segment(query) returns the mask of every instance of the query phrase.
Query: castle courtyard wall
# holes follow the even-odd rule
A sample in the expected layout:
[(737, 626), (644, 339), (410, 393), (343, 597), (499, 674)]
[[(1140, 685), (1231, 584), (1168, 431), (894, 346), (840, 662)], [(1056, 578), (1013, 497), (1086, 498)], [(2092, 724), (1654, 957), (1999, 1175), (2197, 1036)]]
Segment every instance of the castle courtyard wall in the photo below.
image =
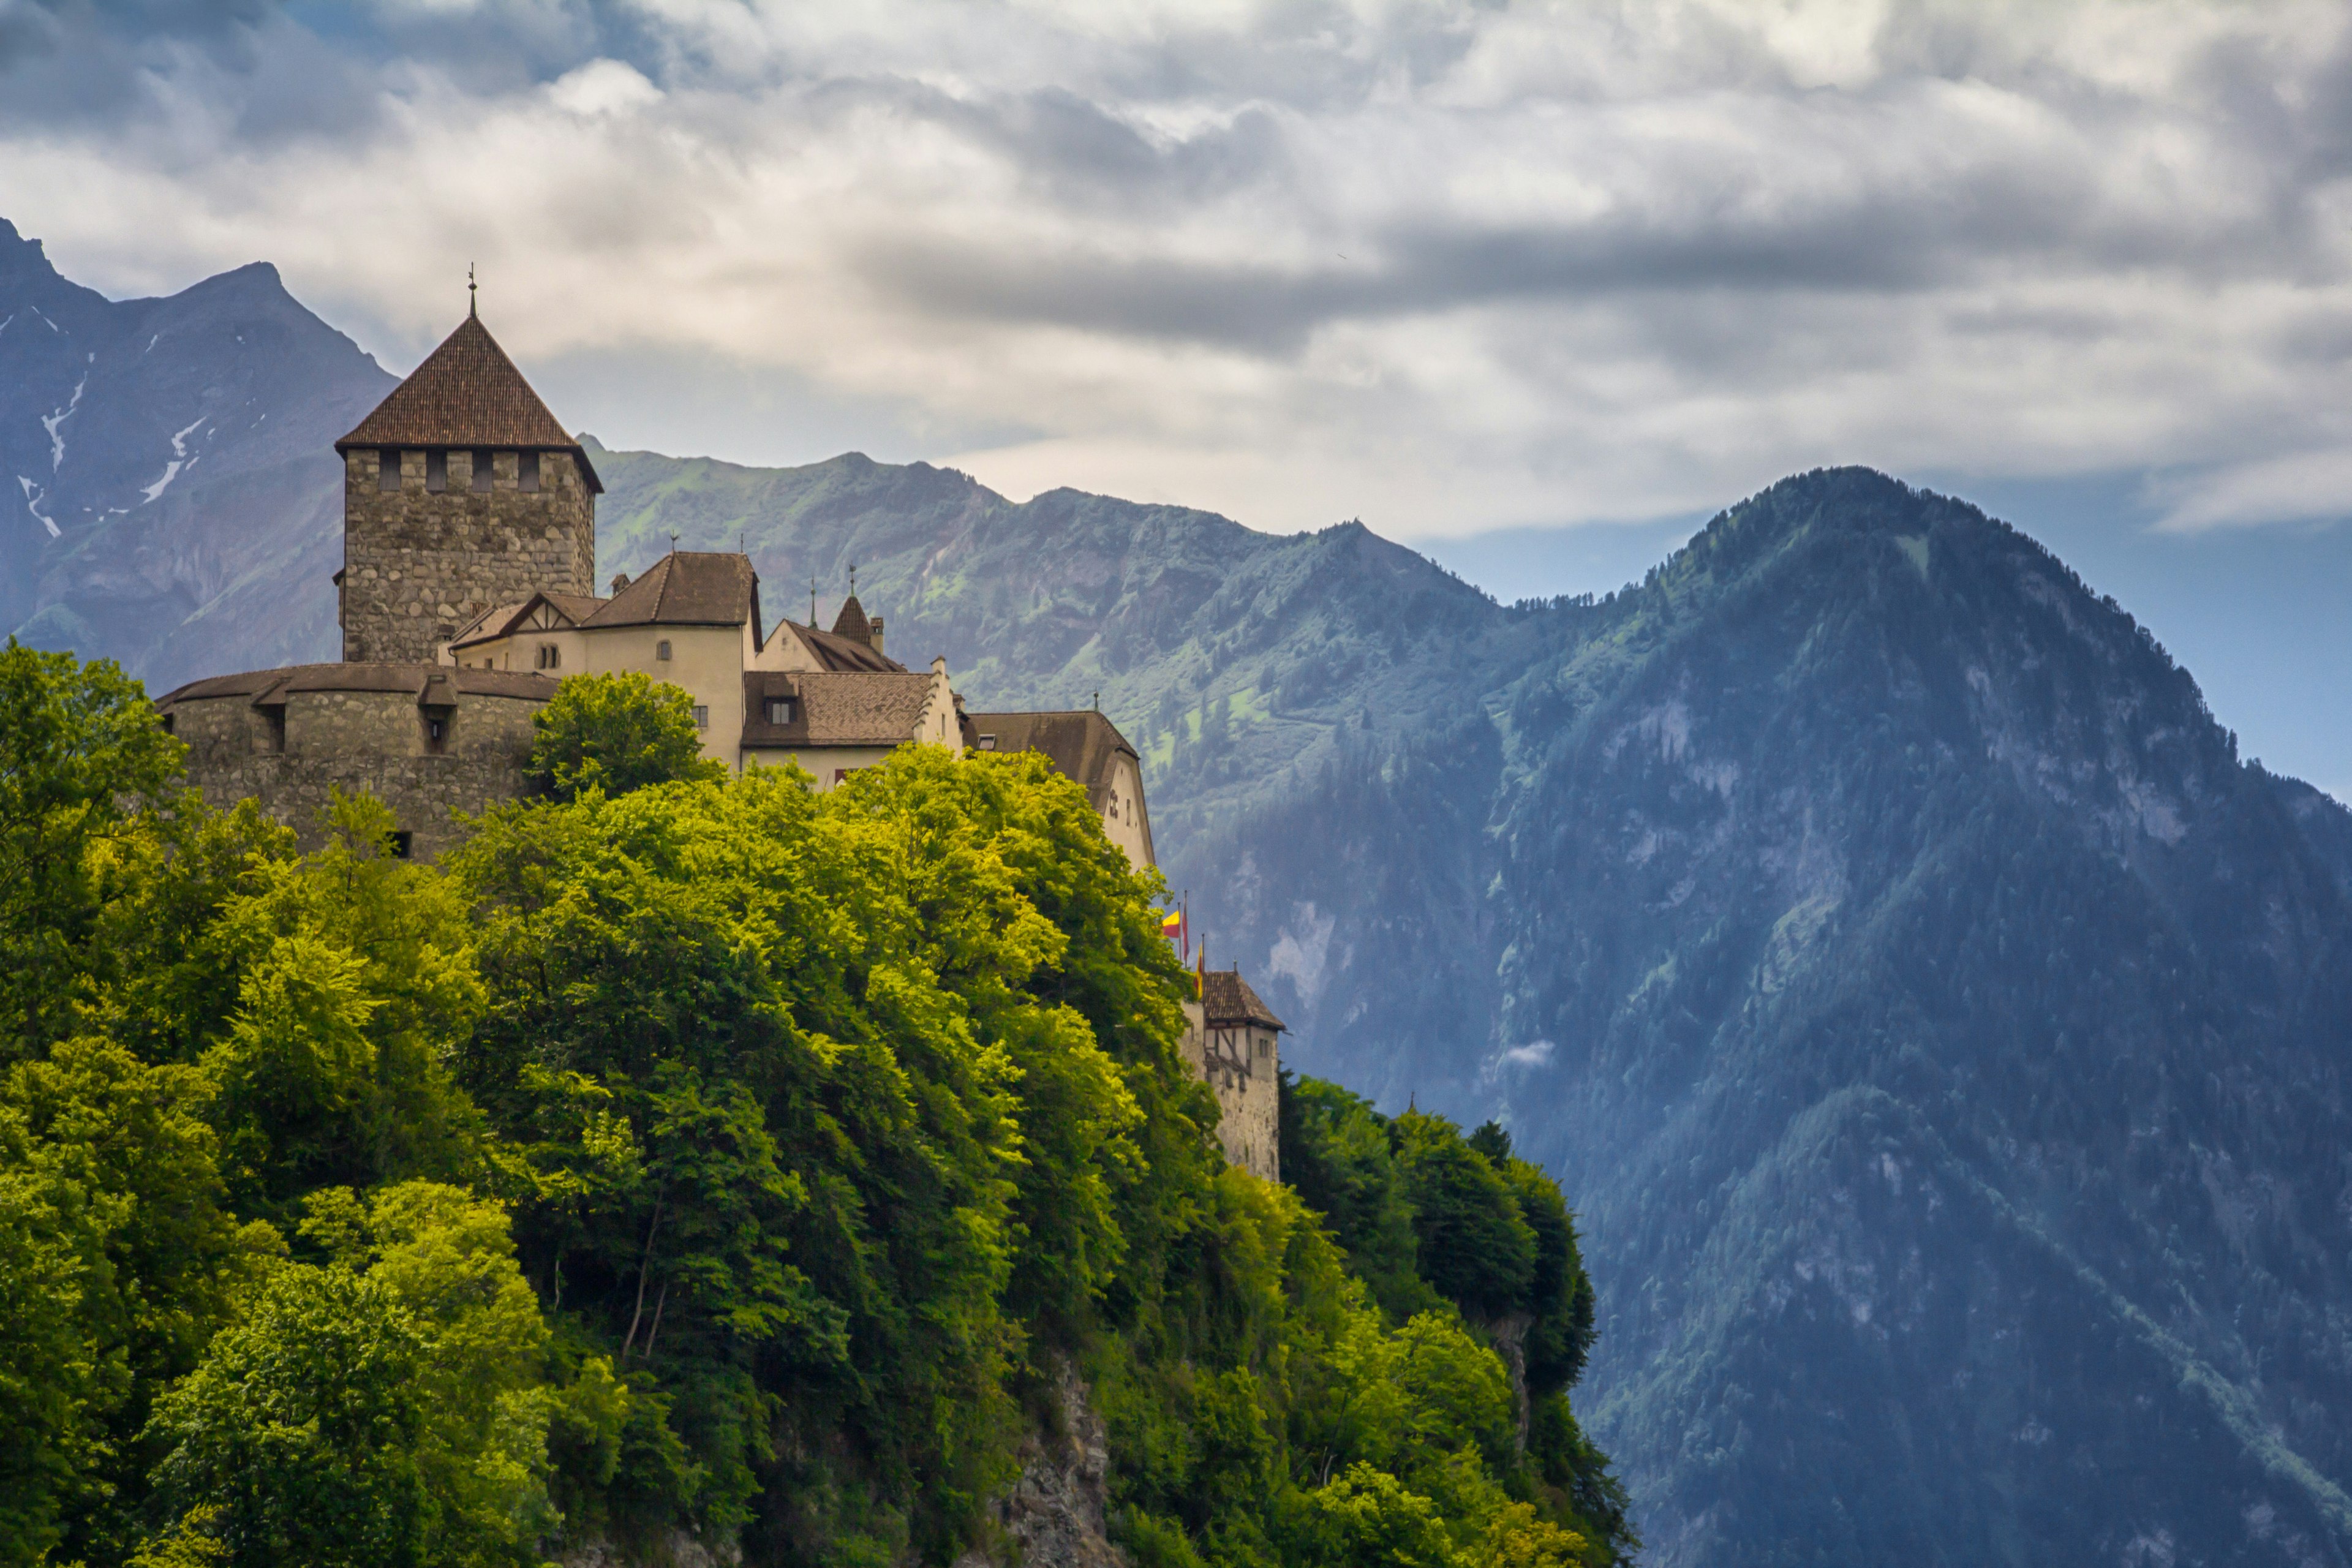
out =
[[(405, 690), (297, 690), (257, 708), (249, 692), (182, 698), (165, 705), (174, 734), (187, 743), (186, 775), (210, 805), (221, 810), (251, 797), (268, 816), (293, 829), (303, 850), (317, 849), (326, 838), (326, 813), (335, 792), (370, 795), (387, 805), (415, 858), (434, 859), (457, 844), (464, 831), (452, 814), (477, 815), (526, 793), (525, 769), (532, 739), (532, 718), (544, 698), (465, 692), (453, 702), (420, 705), (415, 688)], [(437, 717), (446, 727), (437, 752), (427, 737), (426, 722)], [(283, 712), (283, 746), (280, 750), (272, 708)]]

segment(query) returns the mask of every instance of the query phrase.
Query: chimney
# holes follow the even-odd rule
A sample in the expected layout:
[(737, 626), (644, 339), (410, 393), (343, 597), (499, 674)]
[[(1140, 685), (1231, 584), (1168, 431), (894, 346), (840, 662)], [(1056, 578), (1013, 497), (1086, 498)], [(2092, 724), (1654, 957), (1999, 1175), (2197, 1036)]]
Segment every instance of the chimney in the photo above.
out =
[(885, 625), (883, 616), (878, 616), (869, 617), (870, 639), (870, 646), (877, 656), (884, 653)]

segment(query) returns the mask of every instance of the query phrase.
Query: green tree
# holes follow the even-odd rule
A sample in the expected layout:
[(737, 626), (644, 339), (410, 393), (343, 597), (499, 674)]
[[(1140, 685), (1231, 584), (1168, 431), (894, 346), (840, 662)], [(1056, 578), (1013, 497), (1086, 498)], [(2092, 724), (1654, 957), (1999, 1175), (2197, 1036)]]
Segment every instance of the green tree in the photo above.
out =
[(638, 671), (569, 677), (561, 683), (554, 697), (534, 716), (534, 741), (526, 773), (535, 784), (557, 799), (570, 801), (590, 789), (615, 796), (655, 784), (723, 776), (725, 765), (703, 757), (690, 695), (681, 688), (656, 682)]
[(1517, 1198), (1501, 1173), (1445, 1120), (1410, 1110), (1391, 1124), (1418, 1242), (1417, 1269), (1437, 1290), (1472, 1314), (1488, 1319), (1528, 1310), (1536, 1266), (1536, 1237), (1521, 1212)]
[(106, 659), (81, 664), (69, 654), (26, 649), (11, 638), (0, 653), (0, 1057), (21, 1058), (70, 1029), (69, 1005), (90, 956), (89, 936), (101, 909), (92, 872), (92, 849), (133, 831), (142, 816), (163, 804), (184, 749), (165, 732), (140, 685)]
[(37, 1561), (47, 1544), (100, 1561), (120, 1554), (152, 1455), (137, 1440), (150, 1404), (167, 1384), (193, 1368), (212, 1331), (228, 1318), (230, 1290), (258, 1248), (275, 1247), (274, 1235), (242, 1233), (224, 1209), (204, 1107), (210, 1090), (200, 1075), (184, 1067), (148, 1067), (111, 1042), (77, 1037), (0, 1077), (0, 1563)]
[(401, 1568), (427, 1562), (429, 1500), (418, 1451), (426, 1416), (426, 1336), (387, 1286), (339, 1265), (324, 1268), (290, 1263), (273, 1271), (245, 1320), (218, 1335), (200, 1367), (161, 1401), (152, 1427), (168, 1449), (158, 1468), (159, 1491), (177, 1517), (194, 1508), (214, 1509), (210, 1527), (236, 1568), (309, 1568), (324, 1564)]

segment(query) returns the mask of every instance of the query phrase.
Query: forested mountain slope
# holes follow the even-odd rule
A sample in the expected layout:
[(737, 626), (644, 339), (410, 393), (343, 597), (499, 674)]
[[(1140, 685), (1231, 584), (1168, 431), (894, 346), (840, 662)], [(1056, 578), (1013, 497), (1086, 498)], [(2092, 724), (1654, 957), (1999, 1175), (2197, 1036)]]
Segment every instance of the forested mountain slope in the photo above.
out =
[(1464, 1113), (1496, 1110), (1578, 1198), (1602, 1300), (1598, 1421), (1643, 1505), (1658, 1563), (2341, 1562), (2352, 1539), (2351, 1113), (2345, 1101), (2352, 991), (2343, 809), (2250, 765), (2149, 634), (2027, 539), (1967, 506), (1846, 469), (1791, 479), (1732, 510), (1453, 731), (1364, 745), (1307, 793), (1220, 831), (1218, 859), (1249, 869), (1210, 916), (1251, 959), (1297, 974), (1267, 993), (1301, 1027), (1293, 1061)]

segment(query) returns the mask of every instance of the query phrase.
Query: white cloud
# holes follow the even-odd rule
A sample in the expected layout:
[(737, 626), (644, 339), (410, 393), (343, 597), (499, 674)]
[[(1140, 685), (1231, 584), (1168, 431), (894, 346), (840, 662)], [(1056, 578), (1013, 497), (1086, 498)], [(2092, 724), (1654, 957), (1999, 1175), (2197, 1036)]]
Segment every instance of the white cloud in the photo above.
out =
[[(153, 291), (258, 257), (278, 261), (298, 294), (401, 365), (462, 310), (465, 264), (482, 263), (484, 313), (526, 364), (581, 353), (707, 355), (905, 414), (908, 427), (1021, 432), (943, 458), (1020, 494), (1058, 483), (1216, 507), (1264, 528), (1313, 527), (1352, 515), (1402, 537), (1698, 510), (1816, 462), (2015, 478), (2137, 467), (2204, 476), (2168, 490), (2176, 527), (2307, 515), (2344, 481), (2344, 351), (2352, 345), (2352, 60), (2340, 6), (1700, 0), (1523, 6), (874, 4), (853, 7), (643, 0), (621, 13), (528, 1), (382, 12), (380, 37), (317, 37), (281, 16), (245, 26), (233, 49), (195, 39), (68, 40), (99, 75), (105, 47), (140, 64), (111, 81), (118, 112), (0, 110), (0, 201), (70, 274), (116, 292)], [(626, 414), (595, 410), (598, 436), (627, 445)], [(0, 65), (0, 100), (18, 80), (50, 61)]]

